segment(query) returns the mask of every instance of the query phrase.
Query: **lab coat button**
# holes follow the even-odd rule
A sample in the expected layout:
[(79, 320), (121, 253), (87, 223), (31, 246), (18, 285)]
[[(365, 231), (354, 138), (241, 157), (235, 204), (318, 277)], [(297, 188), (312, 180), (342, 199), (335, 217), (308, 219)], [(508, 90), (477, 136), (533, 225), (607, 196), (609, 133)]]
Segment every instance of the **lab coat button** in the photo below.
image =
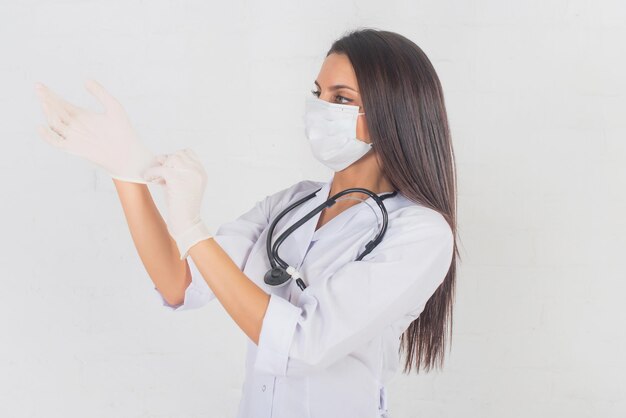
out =
[(266, 385), (263, 385), (262, 388), (263, 393), (266, 389)]

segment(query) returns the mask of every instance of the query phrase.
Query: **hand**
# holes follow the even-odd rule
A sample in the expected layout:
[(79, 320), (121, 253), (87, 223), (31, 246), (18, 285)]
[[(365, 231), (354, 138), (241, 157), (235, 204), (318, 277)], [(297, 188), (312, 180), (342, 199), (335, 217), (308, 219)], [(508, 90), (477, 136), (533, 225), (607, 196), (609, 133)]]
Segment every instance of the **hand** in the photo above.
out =
[(143, 177), (146, 181), (163, 185), (164, 189), (167, 208), (167, 218), (166, 223), (170, 234), (176, 241), (182, 260), (186, 258), (191, 247), (201, 241), (212, 237), (211, 233), (201, 219), (200, 214), (202, 199), (207, 180), (207, 176), (202, 164), (193, 151), (189, 149), (184, 149), (169, 155), (163, 154), (155, 156), (156, 164), (143, 172)]
[(36, 90), (48, 122), (48, 127), (40, 126), (37, 131), (44, 140), (55, 147), (74, 155), (79, 156), (103, 168), (114, 178), (124, 181), (146, 184), (140, 174), (154, 162), (154, 155), (140, 141), (122, 105), (99, 84), (94, 80), (89, 80), (85, 85), (86, 89), (98, 99), (105, 109), (104, 113), (98, 113), (77, 107), (62, 99), (41, 83), (36, 83)]

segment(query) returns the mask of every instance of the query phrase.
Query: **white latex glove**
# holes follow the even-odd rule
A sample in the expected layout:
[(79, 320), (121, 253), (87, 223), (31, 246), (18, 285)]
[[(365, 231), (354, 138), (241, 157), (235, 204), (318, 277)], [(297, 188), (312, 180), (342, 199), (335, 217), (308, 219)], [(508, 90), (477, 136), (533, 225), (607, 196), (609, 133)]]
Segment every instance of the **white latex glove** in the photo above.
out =
[(41, 83), (36, 83), (35, 88), (48, 122), (49, 127), (39, 126), (37, 131), (44, 140), (55, 147), (74, 155), (79, 156), (105, 169), (113, 178), (124, 181), (147, 184), (140, 174), (147, 168), (154, 164), (154, 154), (143, 145), (132, 126), (123, 106), (99, 84), (94, 80), (88, 80), (85, 84), (86, 89), (97, 98), (104, 107), (104, 113), (98, 113), (77, 107), (62, 99)]
[(170, 154), (161, 154), (156, 156), (156, 162), (154, 166), (149, 168), (143, 172), (143, 177), (146, 181), (163, 185), (167, 209), (167, 217), (166, 222), (169, 233), (176, 242), (180, 253), (181, 261), (186, 258), (191, 247), (201, 241), (213, 236), (200, 217), (202, 200), (207, 181), (207, 175), (202, 164), (193, 151), (189, 148)]

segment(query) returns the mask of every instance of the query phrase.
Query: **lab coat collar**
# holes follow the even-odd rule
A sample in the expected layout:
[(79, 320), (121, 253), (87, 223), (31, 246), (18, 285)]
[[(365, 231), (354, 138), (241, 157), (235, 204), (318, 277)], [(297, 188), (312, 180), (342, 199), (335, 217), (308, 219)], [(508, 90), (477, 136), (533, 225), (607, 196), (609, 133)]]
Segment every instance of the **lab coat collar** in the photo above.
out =
[[(294, 231), (281, 245), (279, 249), (279, 255), (289, 264), (299, 268), (311, 242), (333, 234), (337, 234), (350, 220), (354, 222), (364, 222), (364, 227), (370, 224), (372, 230), (378, 229), (381, 221), (379, 208), (371, 196), (364, 200), (346, 209), (326, 223), (322, 227), (315, 231), (321, 212), (317, 214)], [(278, 237), (290, 226), (299, 220), (310, 211), (324, 202), (328, 199), (334, 175), (334, 173), (329, 179), (320, 185), (294, 196), (293, 201), (297, 200), (320, 188), (316, 195), (296, 208), (292, 210), (293, 214), (285, 225), (274, 233), (274, 237)], [(405, 200), (399, 192), (396, 196), (382, 200), (389, 214)], [(377, 219), (369, 206), (373, 207), (378, 217)], [(379, 196), (388, 193), (378, 193)], [(344, 198), (351, 195), (347, 195), (340, 198)], [(378, 226), (376, 223), (378, 218)]]
[[(320, 212), (303, 224), (287, 237), (280, 247), (278, 253), (283, 260), (294, 267), (298, 269), (309, 246), (313, 233), (321, 212)], [(314, 196), (294, 209), (288, 214), (289, 220), (285, 222), (284, 226), (275, 230), (272, 241), (273, 242), (287, 229), (298, 221), (309, 212), (327, 200), (332, 181), (332, 177), (322, 184), (294, 195), (291, 199), (293, 203), (318, 189), (320, 189)]]
[[(374, 200), (371, 196), (362, 201), (358, 202), (346, 209), (326, 223), (318, 230), (313, 232), (311, 239), (315, 241), (327, 235), (340, 232), (348, 222), (364, 222), (364, 228), (370, 227), (373, 229), (378, 229), (382, 222), (380, 210)], [(394, 210), (402, 200), (402, 196), (399, 192), (396, 196), (384, 199), (383, 203), (388, 213)], [(332, 178), (325, 183), (323, 191), (326, 193), (320, 200), (319, 204), (331, 197), (329, 194), (332, 183)], [(357, 198), (353, 195), (348, 194), (340, 197), (339, 200), (346, 199)], [(389, 192), (377, 193), (378, 197), (389, 193)]]

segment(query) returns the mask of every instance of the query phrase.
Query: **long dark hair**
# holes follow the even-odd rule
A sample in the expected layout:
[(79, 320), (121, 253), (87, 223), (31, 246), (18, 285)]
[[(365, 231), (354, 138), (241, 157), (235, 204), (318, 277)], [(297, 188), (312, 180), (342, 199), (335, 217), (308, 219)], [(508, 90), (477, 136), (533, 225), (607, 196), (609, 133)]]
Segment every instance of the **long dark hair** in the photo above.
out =
[(354, 68), (364, 109), (367, 113), (367, 127), (383, 172), (398, 191), (411, 200), (435, 210), (443, 215), (451, 227), (454, 237), (454, 251), (450, 268), (443, 282), (428, 301), (419, 317), (413, 321), (402, 335), (399, 353), (407, 351), (404, 372), (410, 372), (414, 364), (418, 374), (421, 366), (427, 371), (436, 366), (443, 367), (446, 333), (452, 338), (452, 310), (455, 289), (456, 261), (459, 256), (457, 247), (456, 212), (456, 178), (453, 149), (442, 88), (436, 72), (426, 54), (412, 40), (393, 32), (367, 28), (351, 31), (334, 42), (327, 54), (337, 53), (346, 55)]

